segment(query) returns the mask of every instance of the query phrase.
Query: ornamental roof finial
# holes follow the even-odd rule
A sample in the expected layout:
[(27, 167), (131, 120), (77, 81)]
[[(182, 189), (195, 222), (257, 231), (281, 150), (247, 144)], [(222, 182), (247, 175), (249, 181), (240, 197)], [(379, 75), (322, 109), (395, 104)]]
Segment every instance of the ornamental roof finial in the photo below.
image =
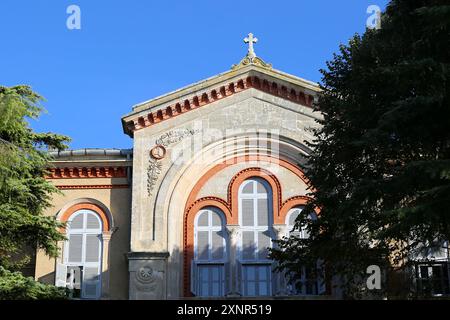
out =
[(258, 38), (254, 37), (253, 33), (248, 33), (248, 37), (244, 38), (244, 42), (248, 44), (248, 50), (247, 55), (243, 58), (239, 64), (231, 66), (233, 70), (239, 68), (246, 66), (250, 64), (270, 69), (272, 68), (272, 65), (265, 62), (260, 58), (256, 56), (254, 49), (254, 44), (258, 42)]
[(258, 40), (251, 32), (250, 34), (249, 32), (248, 37), (244, 38), (244, 42), (249, 44), (247, 56), (251, 59), (255, 58), (256, 56), (253, 44), (258, 42)]

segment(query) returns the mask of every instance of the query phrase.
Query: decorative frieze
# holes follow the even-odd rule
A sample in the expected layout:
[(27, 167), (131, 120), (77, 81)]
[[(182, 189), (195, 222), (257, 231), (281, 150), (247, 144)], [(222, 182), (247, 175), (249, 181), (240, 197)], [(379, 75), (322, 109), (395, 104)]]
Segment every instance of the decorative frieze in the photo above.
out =
[(49, 168), (48, 173), (45, 178), (48, 179), (63, 179), (86, 178), (122, 178), (127, 177), (127, 172), (126, 167), (64, 167), (62, 168)]
[(106, 185), (59, 185), (55, 186), (60, 190), (64, 190), (83, 189), (117, 189), (130, 188), (130, 185), (126, 184), (110, 184)]
[(155, 185), (158, 180), (158, 178), (162, 171), (162, 164), (161, 160), (166, 157), (167, 147), (173, 144), (178, 143), (188, 136), (192, 136), (201, 131), (197, 129), (181, 129), (179, 130), (172, 130), (165, 133), (158, 137), (155, 141), (155, 145), (150, 151), (150, 156), (149, 163), (147, 171), (147, 191), (149, 196), (151, 196)]

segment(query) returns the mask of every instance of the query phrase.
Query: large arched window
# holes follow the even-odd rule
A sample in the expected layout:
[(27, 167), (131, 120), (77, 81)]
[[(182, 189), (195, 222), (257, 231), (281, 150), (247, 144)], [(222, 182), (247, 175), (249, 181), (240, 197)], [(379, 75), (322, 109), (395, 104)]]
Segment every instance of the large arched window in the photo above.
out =
[(243, 182), (239, 188), (238, 197), (239, 222), (241, 230), (241, 234), (238, 251), (239, 255), (238, 277), (238, 281), (241, 291), (244, 296), (264, 296), (271, 295), (272, 269), (272, 261), (268, 259), (268, 248), (272, 246), (272, 209), (272, 191), (269, 184), (265, 180), (258, 178), (251, 178)]
[(72, 214), (67, 223), (67, 240), (65, 244), (64, 260), (64, 264), (67, 268), (67, 276), (72, 279), (67, 279), (67, 283), (74, 284), (74, 289), (81, 289), (81, 298), (90, 299), (98, 299), (101, 295), (101, 285), (102, 229), (102, 222), (99, 216), (93, 211), (83, 209)]
[(226, 276), (227, 268), (225, 268), (228, 261), (227, 252), (227, 239), (225, 227), (224, 215), (221, 210), (213, 207), (208, 207), (199, 211), (195, 217), (194, 234), (194, 259), (191, 267), (192, 273), (192, 289), (193, 293), (200, 297), (210, 297), (225, 296)]
[[(309, 268), (303, 267), (302, 270), (301, 277), (294, 280), (292, 279), (288, 279), (288, 290), (290, 294), (297, 295), (316, 295), (324, 291), (324, 285), (322, 282), (321, 278), (315, 275), (316, 270), (310, 270)], [(286, 217), (286, 223), (290, 237), (296, 237), (302, 239), (308, 239), (310, 235), (305, 225), (300, 226), (296, 226), (296, 220), (301, 213), (304, 207), (293, 207), (288, 213)], [(315, 214), (311, 214), (306, 218), (314, 221), (318, 218)]]

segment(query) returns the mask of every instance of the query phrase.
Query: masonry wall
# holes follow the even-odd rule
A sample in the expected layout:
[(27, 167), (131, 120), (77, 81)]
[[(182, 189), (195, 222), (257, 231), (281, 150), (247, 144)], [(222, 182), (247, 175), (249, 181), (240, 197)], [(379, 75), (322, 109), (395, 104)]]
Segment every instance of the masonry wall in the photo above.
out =
[[(253, 89), (249, 89), (243, 92), (211, 104), (206, 107), (193, 110), (174, 118), (134, 132), (132, 223), (131, 251), (140, 255), (130, 262), (130, 299), (178, 298), (184, 296), (186, 272), (183, 268), (184, 242), (183, 221), (189, 194), (206, 171), (226, 159), (251, 154), (267, 155), (274, 151), (272, 145), (268, 145), (270, 137), (258, 135), (258, 132), (273, 132), (275, 139), (282, 138), (278, 155), (296, 165), (303, 165), (305, 159), (301, 149), (303, 142), (312, 138), (309, 128), (318, 126), (314, 119), (320, 118), (311, 109)], [(288, 170), (275, 165), (269, 165), (265, 163), (244, 163), (228, 167), (207, 181), (197, 197), (215, 196), (226, 200), (227, 187), (232, 176), (242, 169), (253, 166), (265, 168), (277, 175), (282, 185), (283, 193), (283, 201), (292, 196), (307, 194), (307, 185)], [(167, 153), (163, 159), (155, 161), (150, 157), (150, 150), (161, 142), (170, 141), (166, 145)], [(154, 290), (144, 283), (138, 274), (150, 269), (156, 274)], [(169, 133), (188, 132), (182, 139), (173, 142), (165, 138)], [(149, 189), (149, 169), (152, 163), (157, 163), (161, 166), (150, 174), (155, 180)], [(247, 137), (251, 140), (245, 148), (241, 145), (236, 145), (236, 141)]]
[[(52, 207), (47, 209), (45, 215), (56, 217), (62, 208), (81, 199), (93, 199), (103, 204), (111, 213), (113, 217), (114, 229), (110, 242), (110, 248), (109, 252), (110, 256), (109, 266), (110, 278), (110, 299), (128, 299), (128, 268), (126, 255), (129, 251), (130, 235), (130, 220), (131, 212), (130, 208), (131, 200), (131, 189), (126, 178), (90, 178), (88, 179), (63, 179), (51, 180), (54, 184), (63, 189), (61, 194), (54, 194), (52, 201)], [(55, 284), (55, 272), (56, 260), (48, 257), (42, 251), (38, 251), (36, 259), (36, 265), (35, 276), (36, 280), (46, 283)], [(95, 189), (90, 189), (86, 186), (104, 186), (103, 188)]]

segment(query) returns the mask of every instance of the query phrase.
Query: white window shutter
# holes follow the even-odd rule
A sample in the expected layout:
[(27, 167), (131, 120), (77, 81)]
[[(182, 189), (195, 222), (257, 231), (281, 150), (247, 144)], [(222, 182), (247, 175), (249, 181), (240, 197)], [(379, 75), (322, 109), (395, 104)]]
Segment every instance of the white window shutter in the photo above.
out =
[(197, 289), (196, 291), (198, 279), (197, 274), (197, 266), (194, 260), (192, 260), (191, 263), (191, 282), (190, 280), (191, 292), (195, 295), (197, 295)]
[(55, 279), (55, 286), (60, 287), (66, 287), (67, 283), (66, 279), (67, 275), (67, 266), (63, 264), (59, 263), (56, 264)]
[(254, 200), (252, 199), (242, 199), (241, 206), (242, 225), (245, 226), (254, 226), (255, 222), (254, 221)]
[(96, 234), (87, 234), (86, 237), (85, 242), (86, 240), (85, 247), (85, 262), (101, 263), (100, 262), (100, 249), (101, 243), (100, 236)]
[(82, 262), (83, 241), (83, 235), (81, 234), (71, 234), (69, 237), (69, 248), (68, 261), (71, 262), (77, 263), (78, 262)]

